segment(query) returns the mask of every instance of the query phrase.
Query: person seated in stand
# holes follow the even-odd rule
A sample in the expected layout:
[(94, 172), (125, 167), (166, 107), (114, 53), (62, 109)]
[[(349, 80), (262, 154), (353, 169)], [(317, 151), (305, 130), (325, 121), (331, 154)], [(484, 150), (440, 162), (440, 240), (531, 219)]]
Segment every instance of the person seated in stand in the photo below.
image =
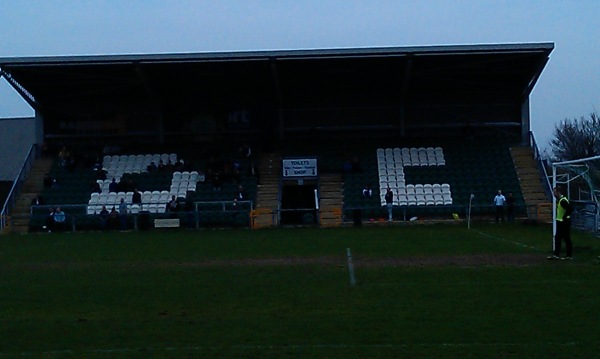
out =
[(171, 200), (167, 203), (166, 208), (166, 212), (171, 213), (177, 212), (178, 210), (178, 204), (177, 199), (175, 195), (172, 195), (172, 196)]
[(62, 211), (60, 207), (56, 207), (53, 216), (54, 223), (53, 224), (54, 228), (52, 229), (59, 231), (63, 230), (65, 228), (66, 218), (66, 214)]
[(156, 162), (151, 162), (147, 167), (147, 172), (150, 173), (156, 172), (158, 169), (155, 163)]
[(142, 198), (141, 194), (136, 187), (133, 192), (132, 199), (132, 204), (136, 204), (141, 205), (142, 203)]
[(362, 192), (363, 198), (368, 199), (372, 197), (372, 190), (369, 185), (367, 185), (363, 188)]
[(117, 183), (115, 178), (114, 177), (109, 185), (109, 192), (115, 192), (115, 193), (119, 192), (119, 187), (118, 183)]
[(101, 193), (102, 191), (100, 186), (98, 182), (94, 181), (90, 183), (90, 187), (91, 193)]

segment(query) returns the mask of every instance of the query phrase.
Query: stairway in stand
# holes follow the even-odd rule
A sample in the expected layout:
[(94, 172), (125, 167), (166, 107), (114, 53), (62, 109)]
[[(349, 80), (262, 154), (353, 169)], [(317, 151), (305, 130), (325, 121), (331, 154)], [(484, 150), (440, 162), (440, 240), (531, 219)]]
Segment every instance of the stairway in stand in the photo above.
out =
[(281, 171), (281, 153), (262, 153), (260, 158), (259, 165), (260, 183), (257, 188), (256, 197), (255, 210), (252, 223), (252, 228), (260, 228), (276, 226), (278, 222), (277, 210), (279, 207), (279, 183)]
[(340, 174), (324, 174), (320, 176), (320, 202), (320, 225), (323, 227), (338, 227), (342, 225), (342, 212), (343, 200), (342, 177)]
[(536, 161), (533, 156), (533, 150), (529, 147), (522, 146), (518, 147), (512, 147), (510, 150), (519, 181), (525, 204), (528, 208), (528, 219), (548, 223), (552, 221), (552, 203), (547, 197), (544, 189), (544, 185), (541, 180), (543, 176), (538, 169)]
[(50, 170), (54, 161), (52, 158), (39, 158), (34, 160), (32, 167), (16, 201), (12, 213), (12, 231), (18, 233), (26, 233), (29, 231), (30, 213), (30, 208), (32, 200), (38, 195), (40, 194), (43, 188), (43, 180), (45, 176)]

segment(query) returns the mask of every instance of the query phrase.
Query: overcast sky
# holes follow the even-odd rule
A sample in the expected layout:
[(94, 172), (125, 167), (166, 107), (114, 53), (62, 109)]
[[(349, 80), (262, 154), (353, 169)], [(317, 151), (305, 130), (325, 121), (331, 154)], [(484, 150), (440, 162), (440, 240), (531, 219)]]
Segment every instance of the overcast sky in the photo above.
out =
[[(531, 96), (532, 129), (543, 148), (551, 138), (555, 123), (563, 119), (585, 116), (600, 108), (600, 0), (497, 0), (269, 0), (189, 0), (0, 0), (0, 57), (61, 55), (124, 54), (325, 48), (478, 44), (538, 42), (552, 42), (556, 44), (548, 63)], [(34, 114), (32, 110), (3, 79), (0, 83), (0, 118), (30, 116)]]

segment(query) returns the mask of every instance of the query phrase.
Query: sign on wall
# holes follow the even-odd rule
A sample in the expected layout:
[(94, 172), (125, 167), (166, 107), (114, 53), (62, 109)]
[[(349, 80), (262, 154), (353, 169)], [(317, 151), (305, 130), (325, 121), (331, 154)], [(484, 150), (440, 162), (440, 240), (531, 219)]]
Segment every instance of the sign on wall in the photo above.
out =
[(302, 158), (300, 159), (283, 159), (282, 163), (283, 175), (284, 178), (305, 177), (317, 177), (317, 159), (313, 158)]

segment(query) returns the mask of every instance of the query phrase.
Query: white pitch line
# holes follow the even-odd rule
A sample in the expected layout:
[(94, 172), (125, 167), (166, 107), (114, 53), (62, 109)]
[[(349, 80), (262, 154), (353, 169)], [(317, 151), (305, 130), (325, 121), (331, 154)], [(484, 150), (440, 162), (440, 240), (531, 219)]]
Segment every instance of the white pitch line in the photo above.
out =
[(534, 251), (544, 252), (544, 250), (515, 241), (505, 239), (488, 234), (482, 232), (477, 230), (471, 229), (471, 231), (473, 231), (485, 237), (516, 245), (521, 247), (536, 250)]
[(199, 351), (231, 349), (251, 350), (280, 349), (375, 349), (389, 348), (391, 349), (398, 348), (458, 348), (481, 347), (490, 347), (494, 348), (503, 347), (525, 347), (534, 345), (537, 346), (542, 345), (556, 347), (569, 347), (581, 345), (584, 343), (570, 342), (528, 342), (516, 343), (500, 342), (480, 343), (474, 342), (452, 343), (445, 343), (390, 343), (368, 344), (297, 344), (283, 345), (285, 344), (261, 345), (253, 345), (207, 346), (171, 347), (158, 348), (154, 347), (126, 348), (86, 349), (76, 350), (72, 349), (44, 351), (36, 352), (31, 351), (23, 352), (0, 352), (0, 357), (11, 356), (31, 356), (35, 357), (51, 355), (63, 355), (67, 354), (71, 355), (84, 354), (107, 354), (122, 353), (143, 352), (147, 353), (158, 352)]

